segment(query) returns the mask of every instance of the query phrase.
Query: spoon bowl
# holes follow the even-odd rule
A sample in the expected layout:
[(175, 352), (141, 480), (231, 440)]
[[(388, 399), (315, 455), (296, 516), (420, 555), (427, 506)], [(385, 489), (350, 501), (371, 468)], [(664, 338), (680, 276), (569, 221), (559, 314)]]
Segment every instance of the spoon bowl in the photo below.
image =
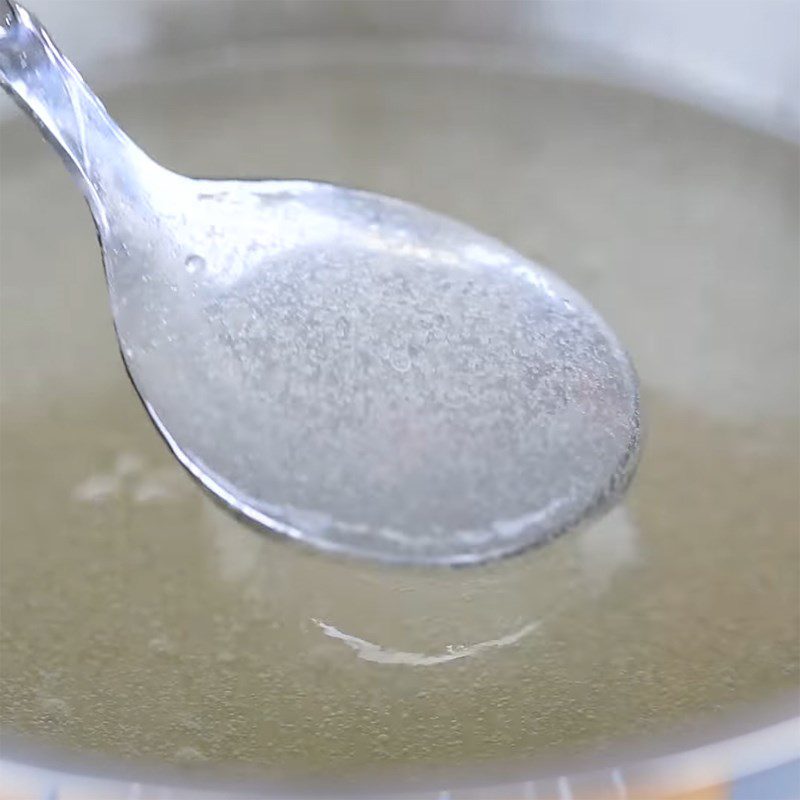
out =
[(634, 473), (639, 447), (639, 400), (635, 371), (617, 338), (592, 307), (555, 275), (494, 240), (446, 217), (376, 194), (306, 181), (198, 180), (177, 175), (154, 163), (120, 130), (34, 17), (13, 3), (5, 11), (0, 42), (0, 82), (39, 125), (78, 180), (91, 207), (102, 248), (115, 326), (125, 365), (148, 412), (176, 457), (217, 499), (259, 526), (330, 551), (401, 563), (471, 564), (514, 553), (551, 539), (617, 500)]

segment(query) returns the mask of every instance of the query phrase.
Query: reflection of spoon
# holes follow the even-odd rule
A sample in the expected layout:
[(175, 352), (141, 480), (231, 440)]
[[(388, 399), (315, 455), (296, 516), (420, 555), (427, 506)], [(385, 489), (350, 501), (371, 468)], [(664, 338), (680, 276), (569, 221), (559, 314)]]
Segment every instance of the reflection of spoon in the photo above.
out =
[(391, 649), (345, 633), (333, 626), (320, 620), (311, 619), (328, 637), (340, 640), (353, 650), (359, 658), (370, 662), (393, 665), (420, 666), (433, 666), (476, 655), (485, 650), (513, 645), (540, 627), (540, 622), (532, 622), (511, 633), (504, 636), (470, 645), (449, 646), (444, 653), (433, 655)]
[(593, 309), (558, 278), (493, 240), (451, 220), (387, 197), (305, 181), (219, 181), (186, 179), (153, 163), (117, 126), (34, 17), (18, 5), (0, 0), (0, 80), (63, 158), (89, 202), (100, 238), (115, 324), (126, 367), (151, 417), (179, 460), (212, 493), (247, 518), (267, 528), (326, 549), (392, 561), (424, 563), (475, 563), (544, 542), (615, 499), (626, 485), (636, 463), (639, 435), (637, 381), (623, 349)]

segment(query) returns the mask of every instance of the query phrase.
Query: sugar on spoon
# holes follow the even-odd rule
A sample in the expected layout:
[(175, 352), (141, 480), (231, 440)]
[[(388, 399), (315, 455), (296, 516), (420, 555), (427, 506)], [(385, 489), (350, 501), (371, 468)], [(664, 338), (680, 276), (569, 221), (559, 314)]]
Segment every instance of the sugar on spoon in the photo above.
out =
[(60, 155), (87, 199), (98, 231), (117, 336), (127, 371), (151, 418), (176, 457), (206, 489), (253, 524), (324, 549), (386, 561), (423, 564), (478, 564), (549, 540), (616, 501), (635, 470), (639, 446), (639, 397), (635, 371), (613, 332), (585, 300), (553, 274), (496, 241), (441, 215), (377, 194), (303, 180), (211, 180), (186, 178), (159, 166), (131, 142), (32, 14), (16, 3), (0, 0), (0, 81)]

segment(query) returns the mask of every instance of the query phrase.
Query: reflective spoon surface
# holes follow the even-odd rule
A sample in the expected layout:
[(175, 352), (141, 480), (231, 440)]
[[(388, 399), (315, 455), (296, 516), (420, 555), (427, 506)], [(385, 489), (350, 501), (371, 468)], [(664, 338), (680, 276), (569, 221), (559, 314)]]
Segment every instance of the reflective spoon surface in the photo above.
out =
[(178, 460), (216, 497), (255, 524), (325, 550), (395, 562), (426, 564), (476, 564), (546, 542), (619, 499), (635, 469), (640, 441), (638, 384), (631, 363), (612, 331), (584, 299), (553, 274), (496, 241), (443, 216), (388, 197), (311, 181), (197, 180), (178, 175), (154, 163), (119, 128), (33, 15), (17, 4), (0, 0), (0, 82), (58, 151), (86, 197), (95, 222), (102, 251), (116, 331), (126, 368), (150, 416)]

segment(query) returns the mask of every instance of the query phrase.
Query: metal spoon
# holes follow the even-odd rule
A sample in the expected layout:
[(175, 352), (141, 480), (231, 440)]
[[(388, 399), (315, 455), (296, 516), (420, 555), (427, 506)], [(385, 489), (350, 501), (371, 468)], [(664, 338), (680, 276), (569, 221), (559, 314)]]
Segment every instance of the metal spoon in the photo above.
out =
[(17, 4), (1, 0), (0, 7), (0, 81), (58, 152), (86, 196), (98, 231), (117, 335), (127, 370), (150, 416), (177, 458), (215, 496), (257, 525), (328, 550), (396, 562), (458, 564), (481, 562), (545, 542), (616, 500), (627, 485), (636, 465), (639, 443), (638, 388), (632, 365), (613, 333), (583, 298), (554, 275), (493, 240), (443, 216), (380, 195), (309, 181), (198, 180), (180, 176), (152, 162), (119, 128), (33, 15)]

